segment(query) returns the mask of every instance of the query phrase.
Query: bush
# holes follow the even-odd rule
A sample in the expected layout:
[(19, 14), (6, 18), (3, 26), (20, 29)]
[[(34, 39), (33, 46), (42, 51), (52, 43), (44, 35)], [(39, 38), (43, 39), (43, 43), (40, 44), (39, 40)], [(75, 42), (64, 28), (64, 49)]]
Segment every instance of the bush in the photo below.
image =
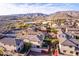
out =
[(79, 39), (79, 36), (75, 36), (76, 39)]
[(4, 51), (3, 52), (4, 49), (0, 47), (0, 56), (2, 56)]
[(26, 24), (23, 22), (18, 22), (20, 23), (16, 23), (15, 26), (16, 28), (20, 28), (20, 29), (29, 27), (33, 26), (30, 24)]
[(48, 46), (48, 44), (44, 43), (43, 42), (42, 47), (43, 47), (47, 48)]
[(25, 42), (24, 46), (26, 50), (30, 49), (32, 44), (30, 43)]
[(57, 34), (58, 31), (54, 28), (52, 28), (51, 31), (52, 32), (56, 34)]
[(21, 52), (22, 53), (26, 52), (31, 48), (32, 44), (30, 43), (25, 42), (24, 45), (24, 47)]

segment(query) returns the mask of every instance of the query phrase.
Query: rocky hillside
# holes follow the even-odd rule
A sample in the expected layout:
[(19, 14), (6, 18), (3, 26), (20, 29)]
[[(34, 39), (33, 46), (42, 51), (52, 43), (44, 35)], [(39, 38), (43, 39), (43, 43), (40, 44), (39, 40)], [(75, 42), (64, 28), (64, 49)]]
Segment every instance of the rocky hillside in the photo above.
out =
[(24, 14), (20, 14), (10, 15), (0, 16), (0, 20), (15, 20), (19, 18), (20, 19), (24, 19), (29, 20), (27, 19), (32, 20), (43, 20), (56, 19), (75, 19), (73, 18), (78, 19), (79, 19), (79, 11), (61, 11), (48, 15), (40, 13), (32, 13)]
[[(39, 20), (37, 21), (42, 20), (58, 20), (56, 21), (60, 20), (59, 21), (61, 20), (72, 19), (72, 20), (77, 19), (79, 20), (79, 11), (61, 11), (48, 15), (40, 13), (32, 13), (24, 14), (20, 14), (10, 15), (0, 16), (0, 28), (1, 28), (5, 26), (6, 27), (5, 23), (6, 24), (14, 21), (11, 20), (24, 20), (26, 22), (31, 21), (35, 21)], [(1, 30), (0, 32), (2, 32)]]
[(61, 12), (57, 12), (53, 14), (49, 15), (49, 19), (79, 19), (79, 11), (59, 11)]
[(41, 17), (42, 16), (43, 17), (48, 16), (48, 15), (40, 13), (30, 13), (26, 14), (20, 14), (8, 15), (0, 16), (0, 20), (16, 20), (18, 18), (31, 18), (29, 19), (36, 17)]

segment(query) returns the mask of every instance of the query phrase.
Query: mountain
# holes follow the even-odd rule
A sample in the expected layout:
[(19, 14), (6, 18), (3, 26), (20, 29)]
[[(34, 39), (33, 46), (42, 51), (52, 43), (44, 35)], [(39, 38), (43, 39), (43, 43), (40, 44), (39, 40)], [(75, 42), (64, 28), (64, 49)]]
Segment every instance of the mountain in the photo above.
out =
[(24, 16), (33, 17), (44, 16), (48, 16), (48, 15), (41, 13), (28, 13), (26, 14), (18, 14), (15, 16)]
[[(7, 26), (5, 25), (13, 22), (13, 24), (15, 23), (11, 20), (22, 20), (26, 22), (33, 21), (38, 21), (39, 22), (41, 20), (58, 20), (56, 21), (60, 20), (58, 21), (62, 20), (71, 19), (69, 20), (73, 19), (71, 20), (77, 19), (79, 22), (79, 11), (58, 11), (60, 12), (56, 12), (52, 14), (48, 15), (41, 13), (31, 13), (25, 14), (21, 14), (7, 15), (1, 15), (0, 18), (0, 28), (5, 28)], [(3, 30), (4, 29), (0, 29), (0, 34)], [(52, 12), (53, 12), (53, 11), (52, 10)]]
[(27, 21), (31, 21), (35, 20), (33, 21), (38, 20), (51, 20), (55, 19), (53, 20), (58, 19), (79, 19), (79, 11), (61, 11), (48, 15), (41, 13), (34, 13), (22, 14), (18, 14), (10, 15), (0, 16), (0, 20), (3, 20), (1, 21), (6, 20), (14, 20), (21, 19), (19, 20), (23, 19)]
[(61, 12), (57, 12), (53, 14), (51, 14), (49, 15), (49, 19), (79, 19), (79, 11), (59, 11)]
[(48, 16), (48, 15), (40, 13), (30, 13), (26, 14), (19, 14), (7, 15), (0, 16), (0, 20), (8, 20), (6, 19), (11, 20), (16, 20), (18, 18), (25, 17), (32, 18), (36, 17), (43, 16), (43, 17)]
[(32, 13), (22, 14), (18, 14), (10, 15), (0, 16), (0, 20), (15, 20), (19, 18), (20, 19), (33, 20), (47, 20), (60, 19), (79, 19), (79, 11), (60, 11), (49, 15), (41, 13)]
[(1, 15), (0, 18), (0, 33), (4, 32), (4, 31), (8, 29), (4, 29), (8, 26), (6, 25), (12, 23), (14, 24), (17, 23), (13, 20), (22, 20), (26, 22), (31, 21), (42, 20), (46, 17), (48, 16), (48, 15), (40, 13), (30, 13), (26, 14), (20, 14), (8, 15)]

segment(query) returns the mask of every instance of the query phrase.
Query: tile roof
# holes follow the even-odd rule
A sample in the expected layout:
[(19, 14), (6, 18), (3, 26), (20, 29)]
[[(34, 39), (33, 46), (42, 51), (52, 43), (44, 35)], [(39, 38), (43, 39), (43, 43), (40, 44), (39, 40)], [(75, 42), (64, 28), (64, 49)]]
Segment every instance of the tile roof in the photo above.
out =
[(67, 40), (69, 39), (65, 40), (62, 44), (62, 45), (73, 46), (77, 47), (78, 44), (79, 46), (79, 42), (75, 39)]
[(19, 43), (23, 41), (20, 39), (10, 38), (6, 38), (6, 37), (2, 39), (0, 39), (0, 42), (6, 45), (10, 45), (15, 46), (21, 44)]
[(62, 43), (61, 42), (62, 45), (71, 46), (77, 46), (71, 42), (72, 41), (66, 40)]
[(0, 39), (0, 42), (6, 45), (11, 45), (15, 46), (16, 44), (15, 39), (11, 38), (7, 38), (5, 37), (6, 38)]
[(61, 44), (71, 46), (75, 46), (79, 45), (79, 41), (78, 41), (73, 37), (70, 35), (66, 33), (65, 33), (67, 40), (66, 40)]
[(38, 35), (28, 35), (27, 38), (32, 41), (40, 41), (40, 39), (36, 36)]
[(11, 45), (15, 46), (19, 43), (17, 42), (21, 42), (21, 40), (17, 40), (16, 37), (15, 32), (17, 32), (19, 30), (20, 32), (21, 29), (16, 29), (14, 30), (13, 30), (3, 33), (4, 34), (4, 38), (0, 39), (0, 42), (6, 45)]

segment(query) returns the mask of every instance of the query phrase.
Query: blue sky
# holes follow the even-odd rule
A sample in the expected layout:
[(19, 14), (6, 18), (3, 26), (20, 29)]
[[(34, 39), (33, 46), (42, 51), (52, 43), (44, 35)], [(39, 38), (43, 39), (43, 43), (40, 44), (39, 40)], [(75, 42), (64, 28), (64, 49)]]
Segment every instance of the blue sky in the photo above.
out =
[(0, 15), (4, 15), (15, 14), (19, 14), (32, 13), (40, 13), (49, 14), (60, 11), (71, 11), (69, 10), (74, 11), (72, 10), (76, 11), (79, 11), (79, 4), (77, 3), (9, 3), (11, 4), (7, 3), (3, 3), (5, 4), (0, 4)]

